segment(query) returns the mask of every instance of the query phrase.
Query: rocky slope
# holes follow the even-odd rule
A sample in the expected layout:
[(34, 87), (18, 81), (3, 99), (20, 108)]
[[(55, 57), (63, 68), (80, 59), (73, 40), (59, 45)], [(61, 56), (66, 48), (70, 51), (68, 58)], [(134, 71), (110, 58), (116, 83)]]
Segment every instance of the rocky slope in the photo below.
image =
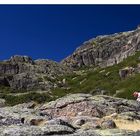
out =
[(26, 136), (27, 135), (36, 135), (34, 136), (41, 135), (75, 135), (89, 135), (93, 136), (114, 135), (140, 135), (140, 104), (136, 101), (117, 98), (102, 95), (94, 96), (88, 94), (78, 93), (76, 94), (68, 95), (64, 97), (48, 103), (42, 104), (37, 104), (33, 102), (28, 103), (24, 104), (20, 104), (12, 107), (2, 107), (0, 110), (0, 135), (9, 135), (13, 136), (17, 135), (21, 136), (22, 135)]
[(62, 75), (65, 73), (69, 73), (69, 69), (66, 67), (56, 62), (49, 60), (44, 60), (42, 59), (33, 61), (30, 57), (25, 56), (21, 56), (15, 55), (17, 56), (13, 56), (8, 60), (7, 60), (0, 62), (0, 85), (9, 87), (14, 90), (31, 90), (36, 89), (47, 90), (54, 86), (55, 83), (52, 83), (51, 80), (53, 80), (56, 76), (61, 75)]
[(97, 36), (97, 37), (85, 42), (78, 48), (76, 50), (73, 54), (69, 56), (61, 62), (63, 64), (73, 68), (88, 66), (98, 66), (102, 67), (111, 66), (120, 62), (123, 61), (124, 58), (126, 58), (131, 55), (135, 54), (136, 51), (140, 50), (140, 27), (139, 27), (135, 30), (126, 32), (116, 33), (111, 35)]
[[(41, 59), (37, 60), (33, 60), (27, 56), (20, 56), (16, 55), (7, 60), (0, 62), (0, 135), (4, 136), (7, 135), (26, 135), (33, 135), (37, 136), (50, 135), (72, 135), (70, 136), (83, 135), (100, 136), (107, 135), (111, 136), (126, 135), (140, 135), (140, 104), (136, 101), (127, 99), (134, 99), (132, 96), (132, 92), (139, 91), (140, 71), (140, 26), (136, 30), (132, 31), (113, 34), (114, 35), (99, 36), (86, 42), (81, 46), (70, 56), (59, 63), (49, 60), (45, 60)], [(118, 97), (124, 97), (122, 98), (116, 98)]]

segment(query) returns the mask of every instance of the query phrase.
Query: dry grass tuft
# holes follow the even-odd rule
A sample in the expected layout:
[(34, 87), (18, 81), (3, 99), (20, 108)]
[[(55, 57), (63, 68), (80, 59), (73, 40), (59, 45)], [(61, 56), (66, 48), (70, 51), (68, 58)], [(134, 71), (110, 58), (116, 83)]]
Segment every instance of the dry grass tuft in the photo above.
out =
[(132, 121), (120, 119), (115, 119), (117, 120), (114, 120), (116, 124), (116, 126), (120, 129), (131, 130), (135, 131), (140, 130), (140, 121), (138, 120)]

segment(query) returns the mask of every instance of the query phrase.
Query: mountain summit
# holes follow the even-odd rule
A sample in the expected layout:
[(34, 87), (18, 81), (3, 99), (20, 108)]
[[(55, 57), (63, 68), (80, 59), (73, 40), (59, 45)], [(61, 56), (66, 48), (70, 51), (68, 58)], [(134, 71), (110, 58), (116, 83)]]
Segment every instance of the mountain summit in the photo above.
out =
[(98, 36), (83, 43), (80, 47), (75, 50), (73, 54), (64, 59), (61, 63), (70, 67), (74, 68), (88, 66), (97, 66), (104, 67), (111, 66), (115, 64), (117, 64), (121, 62), (126, 58), (131, 55), (135, 54), (135, 52), (140, 50), (140, 27), (138, 26), (136, 30), (124, 32), (117, 33), (110, 35), (106, 35)]

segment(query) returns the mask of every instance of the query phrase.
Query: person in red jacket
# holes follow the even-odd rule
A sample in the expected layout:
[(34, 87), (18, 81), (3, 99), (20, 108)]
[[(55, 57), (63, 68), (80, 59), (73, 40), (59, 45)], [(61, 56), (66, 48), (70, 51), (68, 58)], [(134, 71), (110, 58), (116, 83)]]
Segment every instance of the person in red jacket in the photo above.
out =
[(140, 92), (135, 92), (134, 91), (133, 96), (137, 98), (137, 102), (138, 100), (140, 103)]

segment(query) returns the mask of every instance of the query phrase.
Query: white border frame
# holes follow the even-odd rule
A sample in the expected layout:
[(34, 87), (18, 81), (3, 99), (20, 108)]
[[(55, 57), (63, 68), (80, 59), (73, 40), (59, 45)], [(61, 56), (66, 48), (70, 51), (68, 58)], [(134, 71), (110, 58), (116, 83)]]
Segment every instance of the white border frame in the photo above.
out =
[(140, 4), (140, 0), (0, 0), (0, 4)]

